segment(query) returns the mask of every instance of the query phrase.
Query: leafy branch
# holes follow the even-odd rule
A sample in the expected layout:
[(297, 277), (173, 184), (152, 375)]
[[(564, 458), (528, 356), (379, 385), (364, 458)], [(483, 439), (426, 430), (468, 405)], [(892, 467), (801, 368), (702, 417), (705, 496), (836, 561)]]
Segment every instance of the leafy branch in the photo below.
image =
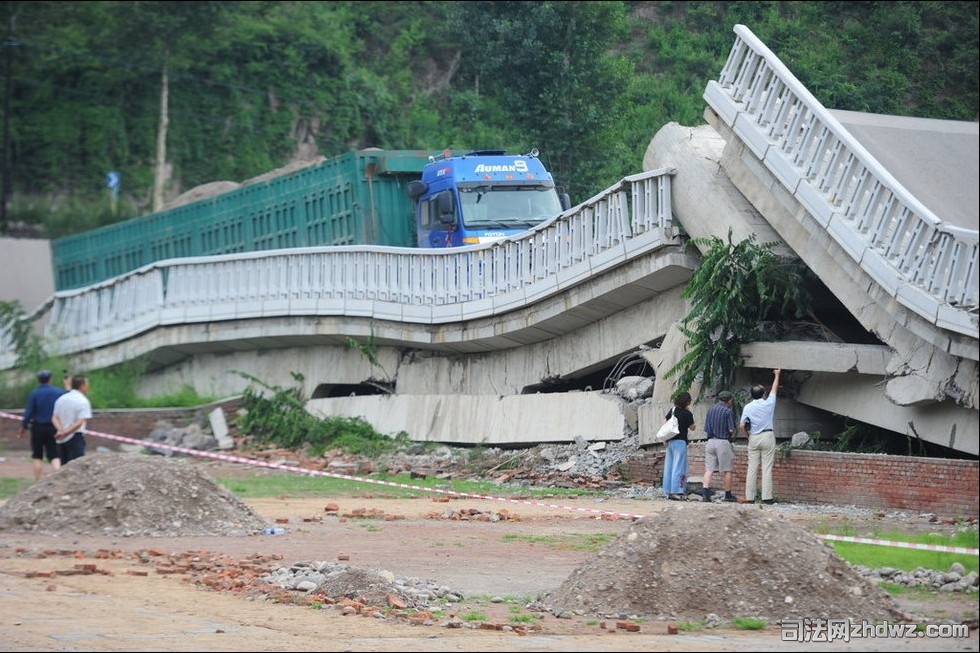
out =
[(372, 368), (380, 371), (384, 378), (379, 380), (371, 378), (366, 383), (388, 394), (394, 394), (394, 384), (390, 376), (381, 364), (377, 354), (378, 348), (374, 338), (373, 325), (371, 331), (365, 342), (361, 342), (349, 337), (347, 339), (347, 345), (357, 351), (368, 361)]
[(304, 450), (310, 455), (319, 456), (329, 449), (339, 449), (352, 454), (375, 456), (394, 450), (408, 442), (408, 435), (402, 432), (393, 437), (379, 433), (364, 419), (335, 416), (321, 419), (306, 410), (307, 398), (303, 391), (303, 374), (291, 372), (295, 385), (287, 388), (272, 386), (245, 372), (237, 371), (238, 375), (251, 382), (242, 394), (242, 407), (246, 410), (236, 421), (243, 432), (253, 437), (255, 442), (296, 450)]
[(690, 240), (689, 245), (701, 245), (704, 253), (682, 296), (693, 301), (691, 309), (678, 328), (687, 339), (686, 354), (664, 374), (668, 378), (679, 373), (678, 387), (692, 387), (697, 380), (702, 380), (699, 398), (730, 384), (741, 363), (741, 343), (773, 339), (762, 323), (768, 321), (781, 321), (804, 316), (810, 312), (810, 296), (805, 285), (809, 272), (803, 263), (773, 254), (774, 242), (756, 244), (755, 234), (734, 244), (730, 228), (726, 242), (715, 236)]
[(19, 301), (0, 301), (0, 339), (9, 339), (13, 349), (17, 353), (16, 366), (25, 369), (37, 369), (47, 357), (41, 336), (37, 333)]

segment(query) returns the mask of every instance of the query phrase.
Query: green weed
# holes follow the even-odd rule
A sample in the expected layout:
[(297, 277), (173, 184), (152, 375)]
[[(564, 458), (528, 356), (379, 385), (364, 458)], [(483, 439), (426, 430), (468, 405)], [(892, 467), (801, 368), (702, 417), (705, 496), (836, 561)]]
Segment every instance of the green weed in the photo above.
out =
[(740, 630), (762, 630), (768, 625), (764, 620), (750, 617), (737, 617), (731, 621), (733, 628)]

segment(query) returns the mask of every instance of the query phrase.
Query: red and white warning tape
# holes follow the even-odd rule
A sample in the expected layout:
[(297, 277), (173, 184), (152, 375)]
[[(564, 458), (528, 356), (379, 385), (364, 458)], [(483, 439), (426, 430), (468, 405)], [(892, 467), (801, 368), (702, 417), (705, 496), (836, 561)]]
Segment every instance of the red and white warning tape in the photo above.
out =
[[(459, 492), (450, 490), (413, 485), (327, 472), (247, 458), (156, 443), (90, 430), (85, 430), (86, 434), (120, 442), (138, 445), (151, 450), (168, 450), (194, 456), (303, 474), (309, 476), (321, 476), (385, 486), (401, 488), (474, 499), (488, 500), (594, 514), (600, 516), (614, 516), (631, 519), (643, 519), (644, 515), (625, 513), (546, 503), (535, 501)], [(972, 555), (980, 555), (980, 549), (902, 542), (824, 534), (817, 534), (820, 539), (868, 544)], [(21, 416), (0, 411), (0, 418), (22, 420)]]
[(944, 552), (971, 555), (975, 556), (980, 555), (980, 549), (975, 549), (919, 543), (900, 542), (869, 538), (824, 534), (818, 534), (817, 537), (826, 540), (878, 545), (912, 549)]

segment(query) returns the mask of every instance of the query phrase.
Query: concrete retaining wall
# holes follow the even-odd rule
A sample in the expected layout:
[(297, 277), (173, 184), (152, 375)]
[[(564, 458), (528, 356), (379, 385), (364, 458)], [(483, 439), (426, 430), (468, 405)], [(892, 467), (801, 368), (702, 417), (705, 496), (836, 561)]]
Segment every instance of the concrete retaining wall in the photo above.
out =
[(493, 396), (479, 395), (382, 395), (309, 400), (306, 408), (316, 416), (362, 416), (380, 433), (392, 435), (405, 431), (412, 440), (422, 442), (445, 442), (464, 445), (523, 446), (552, 442), (569, 442), (580, 438), (589, 441), (618, 441), (625, 436), (625, 418), (614, 396), (597, 392), (573, 392), (548, 394)]

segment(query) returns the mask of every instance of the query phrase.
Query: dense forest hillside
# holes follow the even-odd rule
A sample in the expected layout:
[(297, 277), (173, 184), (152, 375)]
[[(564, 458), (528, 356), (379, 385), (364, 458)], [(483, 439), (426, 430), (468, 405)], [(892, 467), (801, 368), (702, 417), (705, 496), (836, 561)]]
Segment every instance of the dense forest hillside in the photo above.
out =
[[(241, 181), (295, 161), (371, 147), (390, 149), (537, 149), (576, 203), (638, 169), (649, 140), (665, 123), (701, 124), (704, 88), (720, 71), (732, 46), (734, 24), (749, 26), (827, 108), (972, 121), (978, 118), (978, 4), (965, 2), (102, 2), (9, 2), (0, 7), (4, 25), (4, 100), (1, 232), (12, 233), (26, 225), (44, 225), (40, 233), (54, 238), (149, 212), (193, 186), (221, 180)], [(106, 188), (109, 171), (119, 172), (118, 199)]]

